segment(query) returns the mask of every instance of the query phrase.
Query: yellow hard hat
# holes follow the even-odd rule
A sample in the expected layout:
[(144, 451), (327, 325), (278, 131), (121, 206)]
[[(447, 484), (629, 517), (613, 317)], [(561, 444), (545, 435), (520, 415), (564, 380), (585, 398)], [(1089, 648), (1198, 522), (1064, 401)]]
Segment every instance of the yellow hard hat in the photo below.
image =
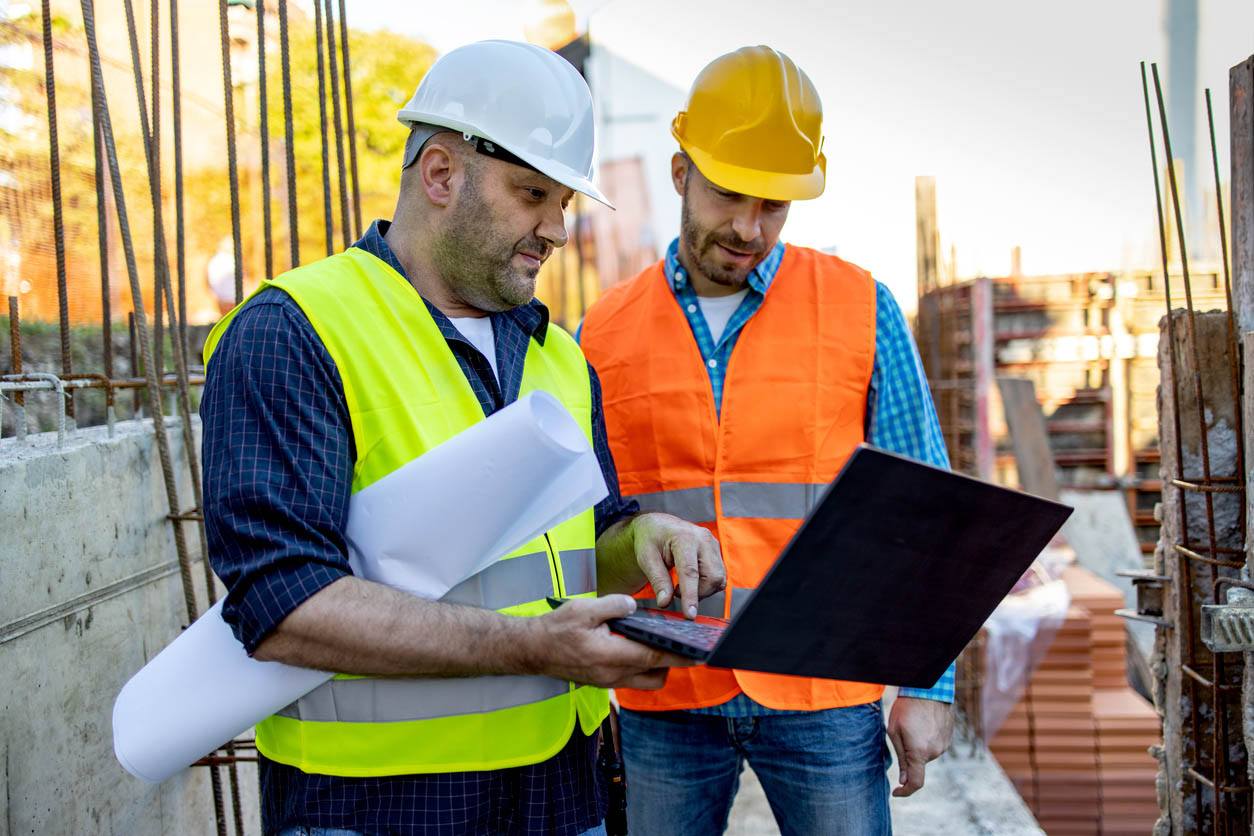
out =
[(822, 151), (822, 105), (811, 79), (787, 56), (767, 46), (744, 47), (718, 58), (705, 67), (693, 83), (686, 106), (672, 121), (672, 134), (705, 177), (723, 189), (770, 200), (802, 200), (816, 198), (824, 191), (826, 159)]

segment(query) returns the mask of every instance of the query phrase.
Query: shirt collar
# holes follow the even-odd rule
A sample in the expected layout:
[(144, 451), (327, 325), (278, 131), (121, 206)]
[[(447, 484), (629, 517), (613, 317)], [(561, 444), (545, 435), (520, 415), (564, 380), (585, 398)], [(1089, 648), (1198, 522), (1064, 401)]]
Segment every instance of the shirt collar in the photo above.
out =
[[(781, 242), (777, 242), (770, 252), (748, 275), (748, 286), (755, 292), (765, 296), (774, 280), (785, 253), (785, 245)], [(664, 262), (665, 275), (672, 290), (677, 293), (689, 285), (687, 272), (682, 266), (679, 260), (679, 239), (675, 238), (669, 245)]]
[[(505, 317), (517, 324), (517, 326), (543, 346), (550, 320), (549, 308), (537, 299), (533, 298), (529, 302), (510, 310), (493, 314), (494, 324), (497, 317)], [(374, 221), (354, 246), (374, 256), (387, 264), (406, 280), (409, 278), (399, 260), (386, 241), (385, 236), (390, 225), (390, 221), (379, 219)]]

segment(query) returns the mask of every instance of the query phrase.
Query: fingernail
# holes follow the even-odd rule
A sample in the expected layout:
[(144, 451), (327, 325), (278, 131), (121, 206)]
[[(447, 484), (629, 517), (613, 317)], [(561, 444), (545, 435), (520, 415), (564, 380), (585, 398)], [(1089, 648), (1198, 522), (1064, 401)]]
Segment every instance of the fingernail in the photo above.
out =
[(687, 613), (689, 617), (695, 619), (697, 612), (697, 607), (693, 606), (689, 606), (687, 609)]

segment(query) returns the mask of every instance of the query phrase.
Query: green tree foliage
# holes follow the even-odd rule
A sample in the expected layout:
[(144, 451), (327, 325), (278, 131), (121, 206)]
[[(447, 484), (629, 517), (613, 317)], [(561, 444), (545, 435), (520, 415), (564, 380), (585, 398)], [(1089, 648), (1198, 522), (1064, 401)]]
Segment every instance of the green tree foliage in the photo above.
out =
[[(435, 50), (422, 42), (390, 32), (350, 31), (350, 54), (363, 226), (376, 217), (391, 217), (406, 131), (395, 118), (436, 56)], [(310, 263), (326, 254), (321, 152), (322, 133), (319, 109), (314, 20), (292, 15), (289, 21), (291, 103), (296, 180), (296, 211), (301, 263)], [(263, 185), (260, 167), (260, 122), (258, 85), (236, 85), (234, 100), (245, 293), (266, 275), (265, 242), (262, 207)], [(231, 234), (230, 198), (224, 125), (192, 125), (185, 121), (183, 131), (214, 131), (222, 136), (223, 164), (185, 172), (184, 179), (189, 282), (202, 281), (204, 263)], [(272, 270), (277, 275), (290, 267), (287, 200), (285, 116), (277, 16), (272, 6), (267, 8), (267, 106), (270, 164), (267, 188), (271, 209)], [(327, 138), (333, 224), (332, 247), (338, 251), (343, 242), (329, 67), (326, 63)], [(174, 267), (172, 153), (167, 150), (164, 156), (167, 233)], [(352, 172), (348, 162), (347, 110), (342, 74), (340, 88), (346, 172)], [(250, 15), (233, 22), (250, 28), (256, 24)]]

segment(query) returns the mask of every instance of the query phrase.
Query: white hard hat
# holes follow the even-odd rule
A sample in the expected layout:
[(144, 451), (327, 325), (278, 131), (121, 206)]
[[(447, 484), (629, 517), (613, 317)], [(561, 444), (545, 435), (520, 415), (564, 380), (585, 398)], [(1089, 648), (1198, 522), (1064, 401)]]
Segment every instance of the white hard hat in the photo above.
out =
[(530, 44), (503, 40), (486, 40), (456, 48), (438, 59), (428, 71), (408, 104), (398, 114), (399, 121), (407, 126), (432, 125), (462, 132), (467, 139), (481, 139), (489, 154), (495, 144), (548, 177), (613, 208), (606, 196), (591, 182), (595, 130), (591, 91), (583, 78), (569, 62), (552, 51)]

